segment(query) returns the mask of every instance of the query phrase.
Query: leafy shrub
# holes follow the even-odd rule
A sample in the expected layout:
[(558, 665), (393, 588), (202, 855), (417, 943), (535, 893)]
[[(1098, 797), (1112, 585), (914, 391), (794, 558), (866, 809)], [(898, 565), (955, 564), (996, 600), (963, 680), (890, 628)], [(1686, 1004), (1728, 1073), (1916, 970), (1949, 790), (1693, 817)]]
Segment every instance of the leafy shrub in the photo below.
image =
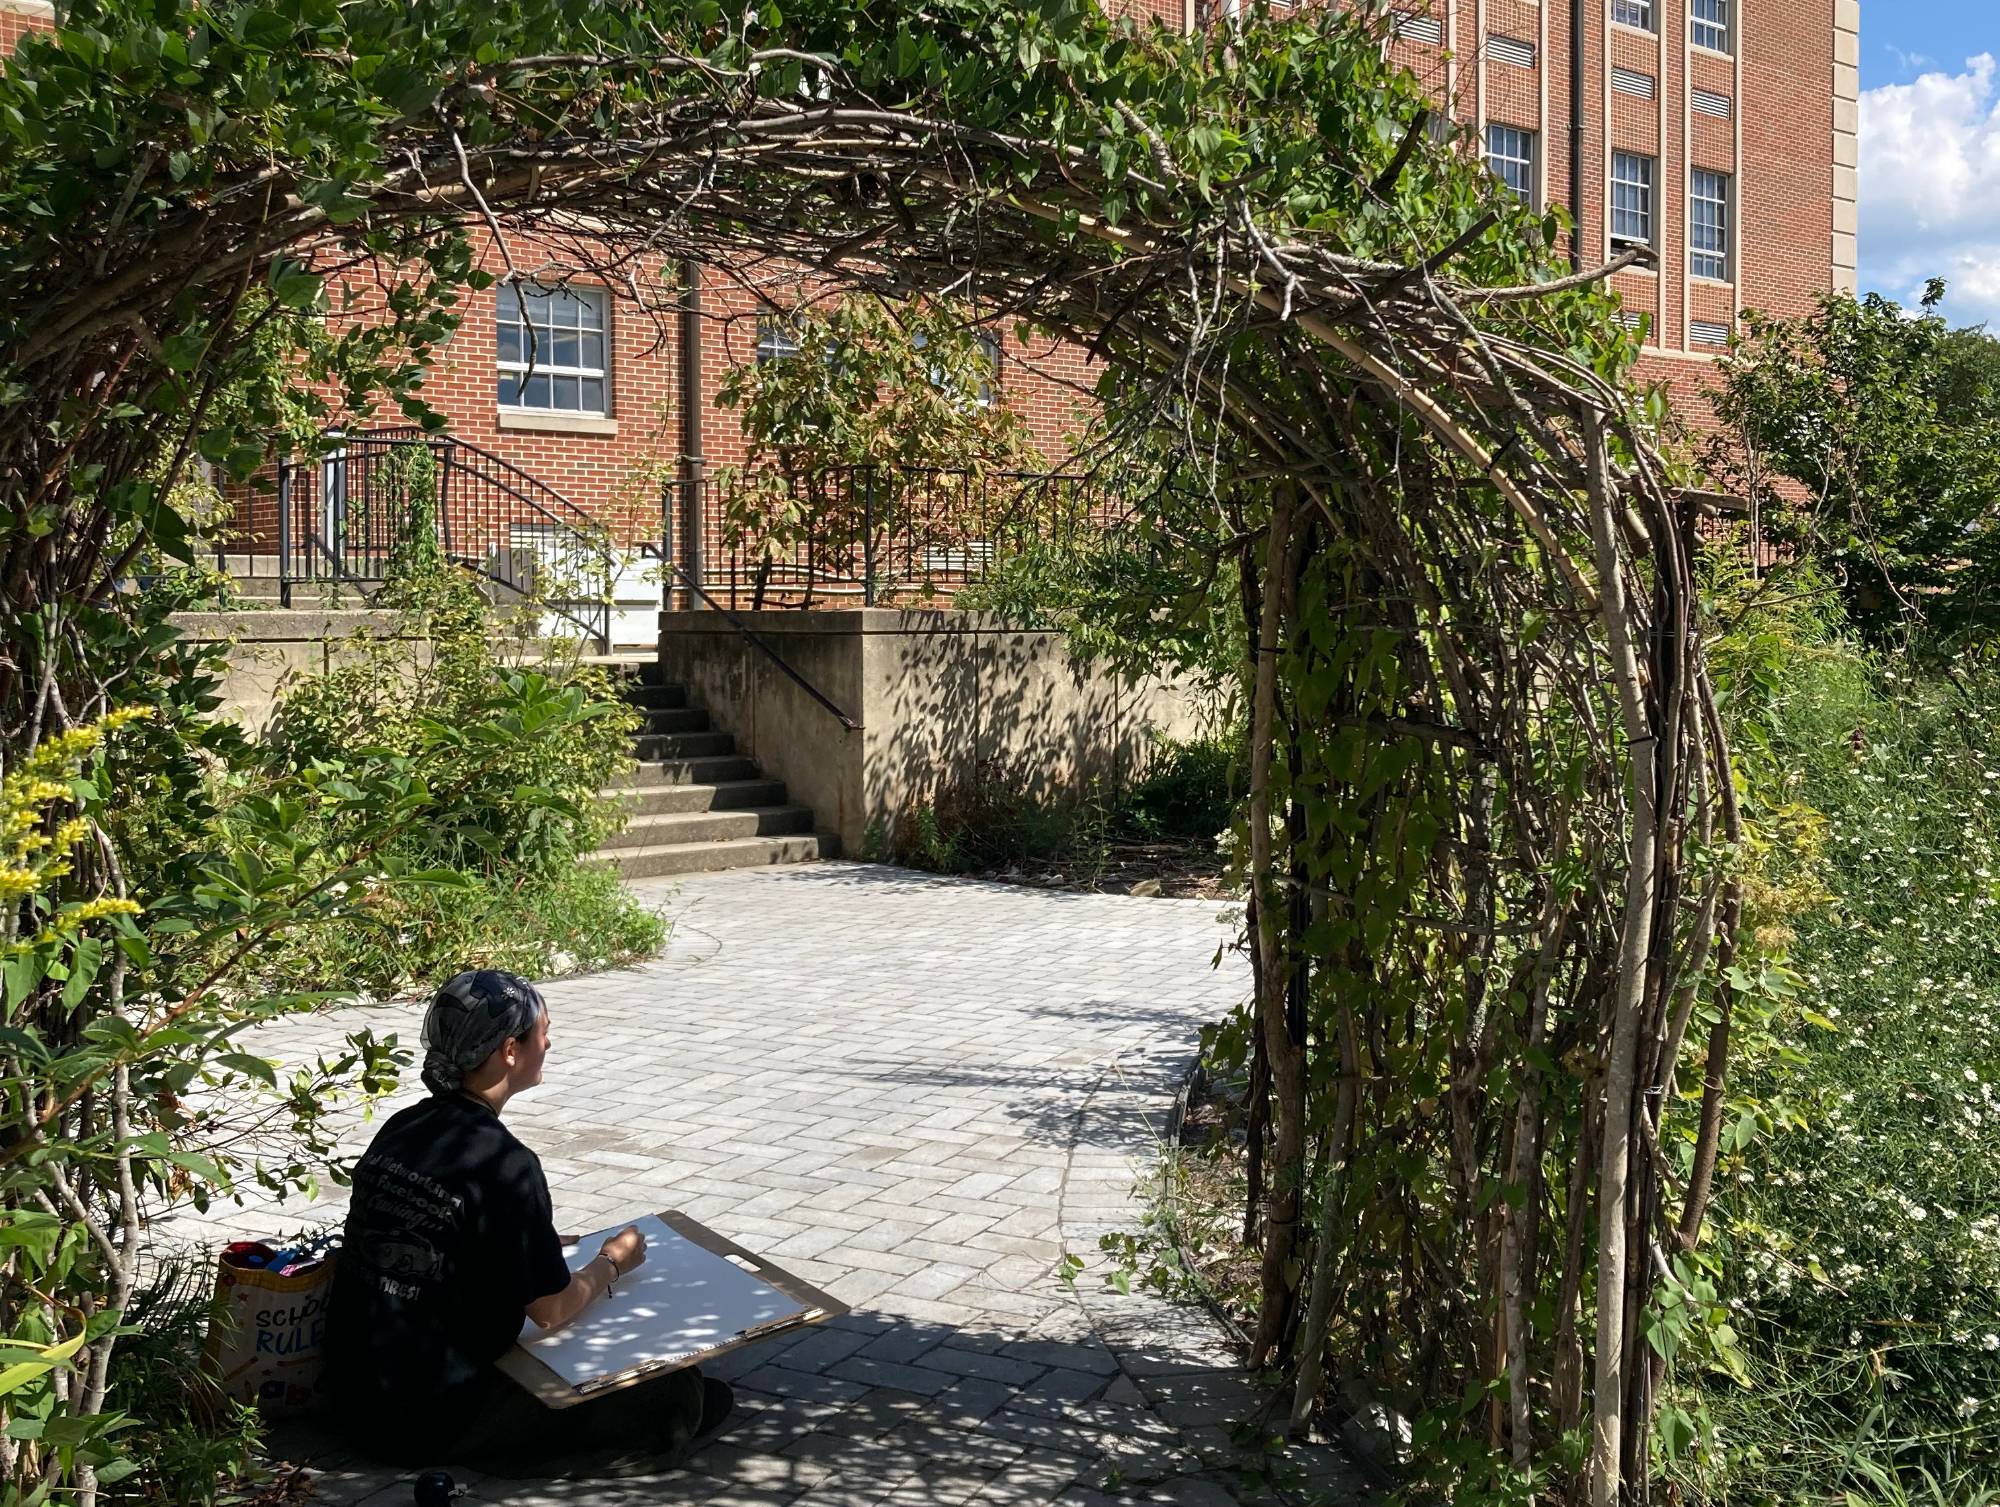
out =
[(125, 1446), (145, 1467), (108, 1488), (108, 1500), (157, 1507), (196, 1507), (217, 1501), (232, 1484), (249, 1474), (262, 1431), (257, 1409), (230, 1399), (201, 1359), (212, 1307), (214, 1275), (211, 1262), (190, 1256), (169, 1260), (133, 1301), (126, 1318), (133, 1330), (113, 1356), (111, 1404), (135, 1422), (125, 1435)]
[(1955, 1502), (2000, 1485), (2000, 957), (1992, 944), (2000, 909), (2000, 672), (1968, 657), (1935, 674), (1855, 645), (1824, 596), (1787, 589), (1788, 606), (1751, 608), (1717, 655), (1751, 829), (1750, 923), (1774, 988), (1751, 991), (1716, 1211), (1724, 1294), (1741, 1341), (1748, 1385), (1701, 1385), (1688, 1415), (1709, 1438), (1680, 1468), (1706, 1500), (1822, 1502), (1836, 1481), (1860, 1502), (1927, 1500), (1926, 1471)]
[(430, 986), (463, 968), (500, 968), (540, 979), (602, 969), (656, 953), (666, 938), (665, 922), (635, 901), (610, 867), (571, 865), (549, 873), (525, 872), (512, 882), (500, 875), (472, 877), (465, 884), (439, 887), (409, 886), (369, 907), (366, 917), (300, 934), (266, 959), (267, 978), (276, 986), (306, 990), (337, 984), (383, 995)]
[[(318, 930), (268, 957), (269, 976), (297, 988), (320, 987), (327, 979), (383, 992), (425, 983), (466, 966), (497, 966), (540, 977), (604, 966), (656, 950), (665, 936), (659, 918), (638, 905), (609, 874), (579, 864), (625, 817), (598, 794), (629, 760), (638, 715), (618, 700), (608, 671), (558, 655), (529, 667), (507, 664), (494, 649), (483, 600), (468, 581), (448, 569), (410, 572), (398, 585), (408, 627), (428, 638), (425, 652), (413, 666), (406, 647), (369, 639), (355, 645), (356, 662), (295, 682), (281, 698), (266, 751), (275, 769), (335, 781), (358, 752), (399, 760), (420, 771), (471, 763), (490, 772), (476, 799), (456, 806), (450, 817), (413, 825), (399, 839), (399, 854), (414, 867), (451, 873), (451, 886), (414, 890), (370, 908), (365, 919)], [(343, 835), (328, 827), (322, 840), (338, 853)]]
[(1086, 794), (1046, 792), (1022, 767), (994, 763), (981, 766), (973, 780), (944, 788), (930, 802), (912, 807), (888, 826), (871, 829), (863, 856), (875, 861), (891, 861), (932, 872), (970, 873), (1021, 865), (1062, 864), (1093, 872), (1103, 866), (1109, 815), (1094, 787)]
[(1156, 745), (1141, 777), (1130, 785), (1117, 804), (1114, 822), (1119, 831), (1144, 838), (1212, 840), (1231, 825), (1238, 795), (1246, 789), (1247, 771), (1243, 762), (1243, 741), (1238, 735), (1185, 741), (1163, 740)]
[(930, 801), (903, 812), (893, 824), (872, 828), (862, 855), (874, 861), (891, 861), (933, 872), (970, 873), (1020, 866), (1060, 866), (1086, 876), (1102, 872), (1114, 841), (1124, 839), (1211, 842), (1229, 825), (1233, 813), (1240, 743), (1232, 738), (1181, 742), (1163, 739), (1153, 751), (1143, 775), (1112, 796), (1095, 783), (1083, 792), (1046, 790), (1019, 766), (983, 765), (973, 781), (948, 787)]
[(404, 589), (406, 626), (427, 645), (415, 664), (402, 646), (361, 637), (353, 646), (357, 661), (296, 682), (282, 695), (269, 737), (273, 757), (289, 768), (336, 767), (357, 749), (377, 749), (400, 757), (446, 756), (453, 745), (469, 751), (475, 743), (496, 774), (486, 803), (470, 825), (412, 834), (412, 840), (443, 866), (482, 871), (504, 866), (548, 873), (590, 850), (623, 820), (618, 811), (595, 798), (628, 759), (639, 715), (619, 701), (607, 670), (560, 657), (522, 668), (501, 661), (490, 638), (485, 601), (468, 579), (446, 569)]

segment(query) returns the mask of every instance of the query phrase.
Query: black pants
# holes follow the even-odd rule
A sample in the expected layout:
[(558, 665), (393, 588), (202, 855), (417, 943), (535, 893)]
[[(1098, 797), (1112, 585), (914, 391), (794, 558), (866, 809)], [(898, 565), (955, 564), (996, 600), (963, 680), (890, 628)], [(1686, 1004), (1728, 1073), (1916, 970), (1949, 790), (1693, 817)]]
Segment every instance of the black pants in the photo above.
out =
[(703, 1422), (704, 1381), (697, 1367), (688, 1366), (562, 1409), (550, 1408), (499, 1370), (489, 1370), (469, 1395), (443, 1413), (421, 1418), (391, 1416), (398, 1410), (350, 1407), (340, 1414), (341, 1428), (355, 1448), (378, 1459), (409, 1467), (455, 1466), (505, 1478), (592, 1474), (593, 1457), (610, 1455), (663, 1469), (677, 1463)]

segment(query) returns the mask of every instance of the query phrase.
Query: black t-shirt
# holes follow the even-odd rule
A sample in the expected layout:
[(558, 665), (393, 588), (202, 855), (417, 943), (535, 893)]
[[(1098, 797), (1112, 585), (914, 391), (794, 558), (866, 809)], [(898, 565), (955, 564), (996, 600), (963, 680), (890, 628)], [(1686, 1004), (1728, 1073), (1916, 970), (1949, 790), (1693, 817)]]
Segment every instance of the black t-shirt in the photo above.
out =
[(330, 1300), (325, 1361), (327, 1387), (337, 1404), (371, 1411), (417, 1406), (435, 1423), (449, 1423), (454, 1403), (472, 1397), (475, 1383), (518, 1337), (528, 1303), (562, 1290), (571, 1280), (553, 1224), (549, 1191), (538, 1157), (514, 1137), (490, 1108), (463, 1095), (437, 1096), (399, 1111), (383, 1126), (355, 1168), (352, 1196)]

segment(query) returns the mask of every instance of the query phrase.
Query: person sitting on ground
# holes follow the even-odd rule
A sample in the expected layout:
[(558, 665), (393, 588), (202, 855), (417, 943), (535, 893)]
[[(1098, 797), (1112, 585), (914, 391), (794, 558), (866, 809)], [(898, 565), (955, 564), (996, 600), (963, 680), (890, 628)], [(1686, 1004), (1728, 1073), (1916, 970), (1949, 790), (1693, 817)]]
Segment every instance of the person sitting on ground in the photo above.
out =
[(567, 1325), (646, 1258), (644, 1237), (635, 1226), (616, 1233), (593, 1260), (572, 1275), (553, 1224), (549, 1188), (538, 1158), (500, 1122), (511, 1096), (540, 1082), (550, 1042), (550, 1011), (533, 984), (509, 972), (461, 972), (437, 991), (423, 1025), (425, 1099), (387, 1120), (355, 1168), (351, 1202), (330, 1295), (323, 1385), (343, 1430), (362, 1451), (402, 1464), (453, 1463), (495, 1474), (532, 1473), (557, 1459), (607, 1449), (676, 1461), (714, 1432), (732, 1405), (729, 1387), (690, 1366), (560, 1411), (548, 1408), (494, 1365), (515, 1342), (526, 1318), (545, 1331)]

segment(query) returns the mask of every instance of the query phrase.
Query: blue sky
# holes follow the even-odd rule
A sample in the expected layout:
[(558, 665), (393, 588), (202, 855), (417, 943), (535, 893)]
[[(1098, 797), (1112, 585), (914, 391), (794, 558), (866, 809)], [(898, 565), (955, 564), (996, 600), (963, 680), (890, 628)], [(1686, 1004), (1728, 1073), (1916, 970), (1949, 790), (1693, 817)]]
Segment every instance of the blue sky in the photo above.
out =
[(1990, 321), (2000, 330), (2000, 60), (2000, 5), (1993, 0), (1862, 0), (1861, 220), (1861, 286), (1913, 303), (1927, 275), (1943, 275), (1952, 287), (1945, 311), (1958, 322)]

